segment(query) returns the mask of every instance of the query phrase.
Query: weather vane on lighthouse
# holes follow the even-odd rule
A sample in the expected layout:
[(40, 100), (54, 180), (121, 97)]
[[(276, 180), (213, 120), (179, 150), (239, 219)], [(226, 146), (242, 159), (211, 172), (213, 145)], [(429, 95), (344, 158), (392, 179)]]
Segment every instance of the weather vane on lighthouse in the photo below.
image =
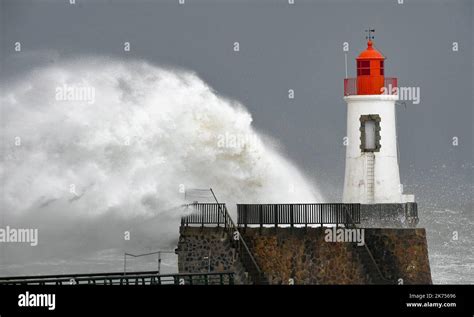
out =
[(372, 33), (375, 33), (375, 29), (368, 28), (368, 29), (364, 31), (368, 33), (368, 35), (366, 37), (367, 40), (372, 40), (374, 39), (374, 35), (373, 37)]

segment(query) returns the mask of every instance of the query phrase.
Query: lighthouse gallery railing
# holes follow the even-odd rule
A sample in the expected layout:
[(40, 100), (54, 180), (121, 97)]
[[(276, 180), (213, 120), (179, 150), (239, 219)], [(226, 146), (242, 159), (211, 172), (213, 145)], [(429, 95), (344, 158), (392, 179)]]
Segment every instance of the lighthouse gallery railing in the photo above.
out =
[[(345, 78), (344, 81), (344, 96), (358, 95), (358, 85), (357, 78)], [(385, 77), (384, 80), (384, 86), (386, 89), (386, 93), (384, 94), (390, 95), (394, 95), (396, 94), (393, 88), (397, 88), (398, 86), (398, 82), (397, 78), (391, 77)], [(381, 93), (382, 95), (382, 90)]]

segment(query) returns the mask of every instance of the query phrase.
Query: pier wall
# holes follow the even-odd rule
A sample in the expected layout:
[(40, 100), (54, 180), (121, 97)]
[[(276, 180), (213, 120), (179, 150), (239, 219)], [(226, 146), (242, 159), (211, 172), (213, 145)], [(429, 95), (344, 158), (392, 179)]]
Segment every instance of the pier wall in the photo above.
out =
[[(351, 242), (326, 242), (327, 228), (241, 228), (240, 231), (252, 252), (259, 266), (265, 274), (271, 284), (370, 284), (374, 282), (377, 273), (369, 266), (361, 246)], [(393, 284), (432, 284), (425, 229), (421, 228), (406, 229), (366, 228), (364, 232), (364, 239), (383, 276)], [(222, 229), (214, 227), (192, 227), (182, 226), (177, 250), (179, 273), (211, 272), (236, 271), (236, 283), (246, 284), (245, 271), (236, 252), (228, 241), (226, 234)]]

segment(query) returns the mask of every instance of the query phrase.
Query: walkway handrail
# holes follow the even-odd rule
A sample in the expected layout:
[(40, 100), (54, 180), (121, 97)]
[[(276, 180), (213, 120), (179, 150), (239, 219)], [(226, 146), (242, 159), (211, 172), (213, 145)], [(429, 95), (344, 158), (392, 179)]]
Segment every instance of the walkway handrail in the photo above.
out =
[[(367, 253), (372, 263), (375, 267), (380, 278), (381, 279), (388, 284), (392, 282), (391, 281), (385, 277), (379, 267), (374, 258), (372, 253), (368, 247), (366, 243), (364, 243), (364, 246), (363, 246)], [(349, 225), (353, 228), (357, 228), (355, 223), (353, 222), (352, 218), (346, 209), (346, 214), (348, 218), (350, 221)]]
[(186, 215), (181, 218), (181, 225), (198, 224), (202, 226), (208, 224), (217, 224), (217, 226), (223, 225), (226, 226), (227, 222), (226, 216), (221, 214), (223, 213), (220, 210), (221, 206), (225, 206), (224, 202), (220, 204), (210, 203), (192, 203), (183, 205), (183, 207), (187, 207), (192, 206), (200, 212), (198, 213), (193, 213)]
[(106, 273), (78, 274), (45, 275), (31, 276), (22, 276), (0, 277), (0, 284), (8, 285), (17, 284), (49, 284), (53, 283), (62, 285), (63, 283), (76, 284), (80, 284), (80, 282), (88, 282), (88, 284), (96, 284), (97, 281), (104, 281), (104, 284), (113, 284), (113, 280), (123, 283), (129, 284), (128, 281), (132, 280), (136, 280), (137, 284), (140, 279), (142, 284), (146, 284), (146, 279), (149, 279), (150, 284), (160, 284), (163, 282), (172, 282), (175, 284), (179, 284), (182, 279), (185, 283), (187, 278), (189, 285), (196, 281), (196, 278), (204, 278), (205, 283), (212, 282), (214, 278), (219, 278), (220, 284), (225, 284), (224, 277), (228, 278), (228, 283), (233, 285), (234, 276), (234, 272), (220, 272), (198, 273), (157, 274), (157, 271), (144, 271), (142, 272), (131, 272), (124, 275), (122, 272)]
[[(239, 246), (239, 256), (243, 245), (243, 250), (245, 254), (250, 260), (251, 268), (246, 267), (248, 273), (252, 275), (253, 283), (258, 284), (265, 282), (261, 280), (263, 276), (262, 272), (246, 243), (243, 237), (239, 231), (238, 228), (233, 221), (224, 204), (224, 212), (221, 208), (221, 206), (218, 201), (216, 196), (211, 187), (210, 190), (224, 217), (227, 221), (229, 225), (225, 226), (232, 240), (233, 234), (237, 233), (238, 237), (237, 242)], [(245, 266), (248, 261), (242, 261)]]
[(162, 271), (161, 270), (161, 254), (175, 254), (175, 252), (170, 250), (161, 250), (157, 251), (140, 254), (133, 254), (125, 252), (124, 255), (124, 273), (126, 273), (127, 261), (126, 262), (127, 256), (129, 256), (135, 258), (152, 255), (158, 255), (157, 262), (158, 268), (158, 272)]
[(354, 223), (360, 223), (360, 204), (324, 203), (288, 203), (284, 204), (237, 204), (238, 222), (238, 226), (257, 225), (273, 225), (276, 227), (279, 225), (289, 225), (292, 227), (295, 225), (303, 225), (307, 226), (316, 224), (321, 226), (325, 224), (345, 224), (348, 220), (345, 213), (349, 212)]
[(8, 276), (0, 277), (0, 282), (5, 280), (18, 279), (40, 278), (55, 278), (55, 277), (59, 278), (64, 277), (82, 277), (89, 276), (93, 277), (98, 276), (113, 276), (118, 275), (143, 274), (157, 274), (160, 272), (156, 271), (140, 271), (138, 272), (128, 272), (124, 274), (124, 272), (114, 272), (92, 273), (79, 273), (65, 274), (43, 275), (38, 275), (26, 276), (22, 275), (16, 276)]

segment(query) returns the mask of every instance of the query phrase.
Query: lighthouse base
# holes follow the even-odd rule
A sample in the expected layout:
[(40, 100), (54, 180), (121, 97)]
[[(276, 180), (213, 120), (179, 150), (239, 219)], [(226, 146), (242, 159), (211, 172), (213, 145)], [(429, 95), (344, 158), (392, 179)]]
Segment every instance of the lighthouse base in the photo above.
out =
[(361, 204), (361, 220), (360, 227), (369, 228), (415, 228), (419, 221), (417, 207), (417, 203), (413, 202), (409, 202), (405, 203), (398, 203), (376, 204)]
[[(365, 247), (353, 242), (336, 242), (326, 240), (327, 233), (332, 231), (333, 227), (257, 228), (247, 227), (240, 231), (256, 261), (268, 280), (269, 284), (275, 285), (282, 284), (310, 285), (321, 284), (432, 284), (425, 229), (364, 228), (364, 240), (385, 280), (381, 282), (379, 275), (364, 251)], [(227, 234), (223, 227), (182, 227), (177, 249), (179, 273), (198, 273), (235, 271), (235, 284), (247, 284), (245, 268), (236, 252), (225, 236)], [(211, 250), (210, 262), (204, 258), (209, 256)]]

